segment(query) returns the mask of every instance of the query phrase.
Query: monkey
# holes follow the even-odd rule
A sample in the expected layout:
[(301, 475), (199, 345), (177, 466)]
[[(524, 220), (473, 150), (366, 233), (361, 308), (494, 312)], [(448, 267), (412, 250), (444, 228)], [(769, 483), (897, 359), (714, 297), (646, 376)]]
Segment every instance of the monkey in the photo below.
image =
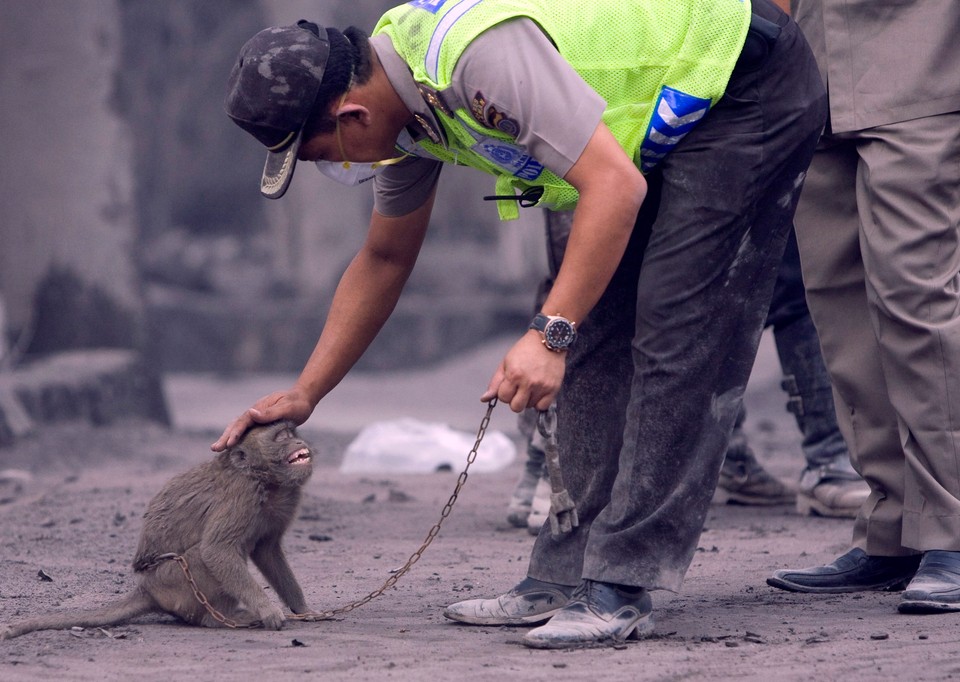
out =
[(96, 610), (76, 610), (14, 622), (0, 629), (0, 639), (10, 639), (36, 630), (117, 625), (144, 614), (166, 612), (193, 626), (224, 627), (197, 598), (179, 562), (167, 560), (171, 554), (183, 556), (200, 591), (214, 609), (238, 626), (262, 625), (265, 629), (280, 630), (285, 619), (283, 612), (269, 600), (248, 569), (247, 558), (251, 559), (283, 602), (296, 614), (310, 614), (305, 598), (281, 548), (281, 539), (296, 514), (303, 486), (312, 474), (312, 454), (309, 445), (297, 435), (293, 422), (281, 421), (251, 428), (237, 444), (208, 461), (172, 478), (148, 504), (133, 564), (137, 587), (123, 599)]

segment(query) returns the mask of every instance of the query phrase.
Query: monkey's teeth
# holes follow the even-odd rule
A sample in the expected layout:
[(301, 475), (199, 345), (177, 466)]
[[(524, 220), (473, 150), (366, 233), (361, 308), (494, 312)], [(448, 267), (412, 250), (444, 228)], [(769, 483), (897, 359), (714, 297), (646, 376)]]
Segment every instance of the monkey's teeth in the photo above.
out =
[(311, 458), (309, 448), (303, 448), (289, 455), (287, 462), (293, 464), (298, 463), (309, 462)]

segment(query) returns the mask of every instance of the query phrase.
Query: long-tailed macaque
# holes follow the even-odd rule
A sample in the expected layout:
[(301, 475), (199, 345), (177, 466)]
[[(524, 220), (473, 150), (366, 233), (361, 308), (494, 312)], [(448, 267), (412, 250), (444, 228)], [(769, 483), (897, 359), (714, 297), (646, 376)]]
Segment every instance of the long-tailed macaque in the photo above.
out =
[(283, 421), (252, 428), (238, 444), (213, 459), (171, 479), (151, 501), (144, 516), (144, 523), (133, 566), (139, 580), (136, 588), (124, 599), (96, 610), (76, 610), (14, 622), (0, 628), (0, 639), (7, 639), (37, 630), (116, 625), (146, 613), (167, 612), (190, 624), (208, 627), (223, 626), (197, 599), (179, 562), (159, 558), (172, 553), (184, 557), (197, 586), (215, 610), (237, 625), (261, 624), (265, 629), (281, 629), (285, 616), (279, 607), (273, 604), (248, 570), (247, 559), (251, 559), (283, 601), (296, 615), (309, 612), (301, 589), (281, 549), (281, 539), (296, 514), (302, 489), (312, 472), (311, 448), (296, 433), (292, 423)]

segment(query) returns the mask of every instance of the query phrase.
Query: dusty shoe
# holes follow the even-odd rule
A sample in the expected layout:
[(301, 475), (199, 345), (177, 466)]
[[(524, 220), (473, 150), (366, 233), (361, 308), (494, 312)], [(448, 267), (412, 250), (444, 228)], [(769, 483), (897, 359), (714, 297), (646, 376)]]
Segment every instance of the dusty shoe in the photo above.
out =
[(801, 476), (796, 505), (799, 515), (817, 515), (827, 517), (855, 518), (861, 506), (869, 496), (870, 490), (867, 484), (850, 465), (848, 459), (844, 456), (844, 461), (825, 466), (805, 469)]
[(551, 494), (552, 490), (548, 478), (544, 476), (538, 481), (527, 522), (527, 528), (529, 533), (533, 535), (538, 535), (541, 528), (548, 521), (551, 507)]
[(621, 643), (629, 639), (639, 639), (653, 632), (652, 602), (648, 592), (641, 588), (627, 588), (597, 581), (583, 580), (571, 597), (569, 602), (546, 624), (531, 631), (523, 638), (523, 643), (531, 648), (561, 649)]
[(842, 593), (864, 591), (893, 591), (902, 589), (913, 576), (920, 561), (920, 555), (895, 557), (871, 556), (859, 548), (854, 548), (830, 564), (811, 568), (778, 570), (766, 582), (770, 586), (789, 591), (812, 593)]
[(903, 613), (939, 613), (951, 611), (960, 611), (960, 552), (952, 551), (933, 550), (925, 552), (915, 575), (908, 585), (897, 610)]
[(443, 615), (450, 620), (475, 625), (532, 625), (545, 622), (560, 610), (569, 598), (575, 587), (541, 581), (527, 577), (507, 593), (493, 599), (476, 599), (459, 602), (451, 605), (444, 610)]
[(729, 503), (754, 506), (769, 506), (793, 503), (795, 499), (795, 493), (784, 484), (766, 471), (756, 459), (750, 448), (745, 445), (741, 447), (731, 447), (726, 454), (712, 502), (716, 504), (725, 504)]

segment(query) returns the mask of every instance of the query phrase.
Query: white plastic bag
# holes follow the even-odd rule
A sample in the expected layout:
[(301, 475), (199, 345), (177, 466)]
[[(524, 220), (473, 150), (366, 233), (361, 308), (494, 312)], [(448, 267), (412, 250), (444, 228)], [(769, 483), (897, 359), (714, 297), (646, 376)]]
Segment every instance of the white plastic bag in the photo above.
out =
[[(442, 423), (429, 423), (410, 418), (378, 422), (365, 427), (347, 448), (340, 470), (345, 473), (426, 473), (446, 469), (458, 472), (465, 466), (468, 455), (476, 442), (476, 434), (457, 431)], [(516, 446), (503, 432), (487, 430), (470, 471), (490, 472), (499, 470), (509, 465), (516, 456)]]

